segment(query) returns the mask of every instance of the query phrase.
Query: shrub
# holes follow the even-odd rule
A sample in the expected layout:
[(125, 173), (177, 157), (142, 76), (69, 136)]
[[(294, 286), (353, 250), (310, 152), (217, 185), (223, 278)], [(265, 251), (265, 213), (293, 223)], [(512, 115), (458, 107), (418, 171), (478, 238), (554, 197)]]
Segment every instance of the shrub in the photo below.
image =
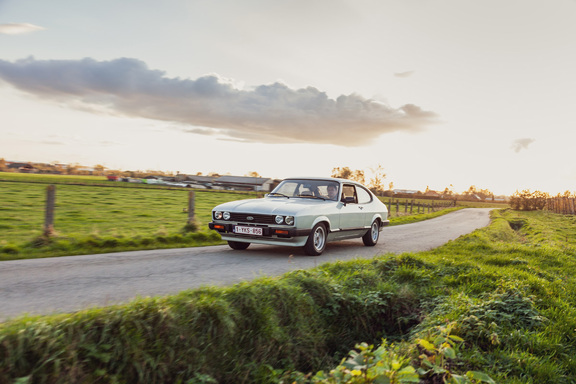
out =
[(525, 211), (542, 210), (546, 205), (546, 201), (549, 196), (548, 193), (543, 192), (539, 191), (530, 192), (529, 190), (524, 190), (521, 192), (516, 191), (510, 198), (509, 203), (512, 209)]

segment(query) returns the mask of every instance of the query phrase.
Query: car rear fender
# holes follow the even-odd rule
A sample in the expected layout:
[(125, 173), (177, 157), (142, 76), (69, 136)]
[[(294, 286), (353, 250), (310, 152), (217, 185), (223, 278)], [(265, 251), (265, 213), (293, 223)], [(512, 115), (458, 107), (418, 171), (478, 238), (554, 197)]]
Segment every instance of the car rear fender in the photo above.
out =
[(389, 225), (389, 220), (381, 217), (383, 216), (379, 213), (375, 213), (370, 221), (370, 223), (372, 223), (376, 220), (378, 220), (380, 223), (380, 229), (382, 229), (382, 227)]

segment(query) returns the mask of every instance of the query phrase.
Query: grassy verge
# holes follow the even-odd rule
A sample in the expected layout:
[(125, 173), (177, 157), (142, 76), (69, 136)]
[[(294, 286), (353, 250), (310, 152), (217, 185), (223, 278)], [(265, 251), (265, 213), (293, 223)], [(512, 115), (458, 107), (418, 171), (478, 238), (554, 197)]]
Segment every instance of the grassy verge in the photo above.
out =
[[(275, 279), (265, 278), (224, 288), (206, 288), (184, 292), (175, 296), (141, 299), (127, 305), (82, 311), (75, 314), (17, 319), (0, 325), (0, 383), (22, 382), (39, 383), (90, 382), (113, 383), (149, 382), (198, 383), (263, 383), (292, 382), (307, 383), (422, 382), (572, 383), (576, 374), (576, 230), (574, 218), (542, 212), (522, 213), (507, 210), (494, 212), (491, 225), (430, 252), (399, 255), (385, 255), (373, 259), (323, 264), (316, 269), (296, 271)], [(351, 349), (359, 342), (367, 342), (349, 355)]]

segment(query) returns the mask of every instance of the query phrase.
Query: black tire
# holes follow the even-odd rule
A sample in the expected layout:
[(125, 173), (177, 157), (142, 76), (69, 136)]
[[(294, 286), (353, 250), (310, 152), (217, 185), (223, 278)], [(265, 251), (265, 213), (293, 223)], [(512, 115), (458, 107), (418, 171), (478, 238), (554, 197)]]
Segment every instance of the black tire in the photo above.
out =
[(237, 250), (244, 250), (248, 248), (250, 244), (250, 243), (245, 242), (229, 241), (228, 240), (228, 244), (232, 249)]
[(314, 227), (304, 247), (304, 250), (307, 255), (314, 256), (318, 256), (322, 254), (326, 247), (327, 239), (327, 233), (326, 226), (322, 223), (317, 223)]
[(377, 243), (379, 239), (380, 228), (380, 224), (378, 220), (375, 220), (371, 225), (370, 229), (366, 232), (362, 238), (363, 242), (365, 246), (375, 246)]

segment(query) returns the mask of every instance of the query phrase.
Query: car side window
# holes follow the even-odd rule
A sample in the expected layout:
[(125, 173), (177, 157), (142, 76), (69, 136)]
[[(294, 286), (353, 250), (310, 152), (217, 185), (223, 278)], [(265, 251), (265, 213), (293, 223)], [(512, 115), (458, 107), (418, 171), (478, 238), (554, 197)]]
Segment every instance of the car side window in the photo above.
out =
[(356, 187), (356, 190), (358, 198), (358, 203), (360, 204), (364, 204), (368, 203), (372, 201), (372, 197), (370, 193), (365, 189), (361, 187)]
[(344, 184), (342, 190), (342, 201), (346, 201), (348, 197), (354, 199), (350, 202), (357, 203), (358, 203), (358, 201), (355, 187), (352, 185), (348, 185)]

